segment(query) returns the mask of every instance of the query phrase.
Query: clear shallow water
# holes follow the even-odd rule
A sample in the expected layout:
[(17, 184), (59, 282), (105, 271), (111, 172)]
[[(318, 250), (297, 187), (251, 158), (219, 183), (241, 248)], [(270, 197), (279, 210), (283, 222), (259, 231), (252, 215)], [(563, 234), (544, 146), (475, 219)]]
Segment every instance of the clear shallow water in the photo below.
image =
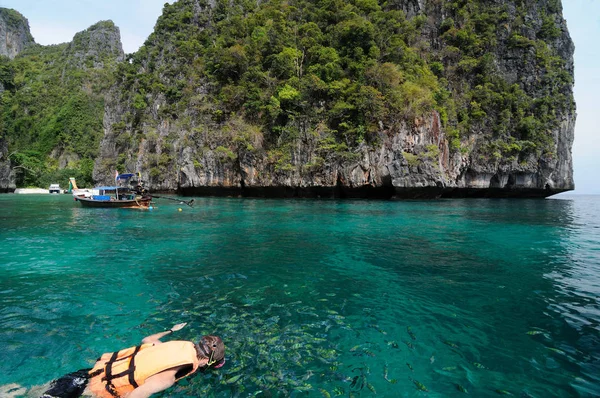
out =
[(574, 197), (559, 200), (341, 201), (197, 198), (194, 209), (161, 200), (153, 211), (83, 209), (68, 196), (0, 195), (0, 386), (14, 383), (30, 388), (77, 369), (91, 366), (98, 354), (137, 344), (143, 337), (182, 322), (190, 322), (176, 337), (191, 340), (207, 333), (222, 335), (227, 347), (227, 363), (221, 370), (199, 375), (157, 396), (168, 397), (209, 396), (390, 396), (463, 396), (462, 387), (475, 396), (497, 396), (504, 391), (519, 396), (550, 397), (591, 396), (600, 395), (600, 197)]

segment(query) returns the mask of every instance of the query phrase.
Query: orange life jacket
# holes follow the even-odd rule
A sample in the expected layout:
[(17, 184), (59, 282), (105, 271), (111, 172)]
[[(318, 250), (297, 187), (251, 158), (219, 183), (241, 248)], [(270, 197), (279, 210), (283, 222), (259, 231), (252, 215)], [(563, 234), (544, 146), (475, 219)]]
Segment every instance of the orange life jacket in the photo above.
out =
[(117, 352), (103, 354), (89, 373), (90, 377), (88, 387), (95, 397), (104, 398), (111, 398), (122, 397), (141, 385), (145, 383), (146, 379), (165, 370), (179, 366), (190, 365), (190, 371), (176, 376), (176, 381), (195, 372), (198, 368), (197, 352), (193, 342), (187, 341), (171, 341), (155, 345), (151, 343), (124, 349)]

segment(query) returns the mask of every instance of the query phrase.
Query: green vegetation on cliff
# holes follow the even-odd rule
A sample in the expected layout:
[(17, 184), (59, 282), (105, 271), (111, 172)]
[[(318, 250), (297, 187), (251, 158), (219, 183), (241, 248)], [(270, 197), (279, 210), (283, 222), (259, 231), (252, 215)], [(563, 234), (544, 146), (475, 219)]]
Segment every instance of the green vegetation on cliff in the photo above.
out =
[[(13, 9), (0, 8), (0, 19), (4, 20), (8, 27), (14, 29), (18, 29), (29, 25), (25, 17), (17, 11)], [(28, 39), (33, 41), (33, 37), (31, 36), (30, 32), (27, 32)]]
[[(173, 137), (156, 133), (165, 120), (185, 131), (184, 144), (201, 153), (198, 135), (215, 137), (211, 148), (222, 163), (233, 162), (243, 153), (253, 153), (259, 141), (267, 152), (264, 157), (278, 171), (290, 170), (296, 142), (310, 138), (315, 141), (317, 157), (302, 167), (307, 173), (322, 166), (325, 159), (353, 160), (360, 145), (376, 146), (383, 137), (404, 128), (413, 129), (437, 111), (452, 153), (468, 153), (489, 163), (507, 163), (556, 157), (554, 136), (563, 115), (573, 111), (572, 80), (568, 57), (558, 52), (562, 20), (559, 0), (490, 2), (479, 0), (429, 0), (419, 14), (407, 13), (410, 1), (343, 0), (274, 0), (261, 2), (242, 0), (182, 0), (166, 5), (145, 45), (116, 67), (76, 48), (92, 41), (90, 34), (77, 36), (71, 45), (33, 47), (13, 61), (0, 60), (0, 81), (6, 89), (2, 98), (2, 134), (6, 136), (15, 162), (34, 172), (24, 173), (19, 185), (45, 181), (41, 170), (80, 169), (80, 178), (91, 184), (90, 162), (98, 155), (104, 100), (109, 85), (116, 82), (110, 98), (120, 110), (109, 126), (115, 135), (116, 157), (101, 164), (105, 169), (132, 166), (142, 141), (150, 145), (143, 168), (156, 177), (178, 168)], [(410, 165), (438, 157), (440, 149), (424, 147), (421, 153), (401, 152)], [(472, 136), (484, 133), (486, 144), (473, 147)], [(110, 46), (105, 52), (114, 56)]]
[[(11, 160), (17, 173), (17, 186), (46, 186), (53, 182), (67, 183), (69, 177), (76, 177), (82, 186), (93, 185), (92, 174), (94, 160), (97, 156), (103, 130), (104, 94), (113, 83), (113, 71), (115, 66), (114, 53), (98, 51), (86, 57), (82, 56), (88, 48), (85, 42), (90, 33), (104, 27), (115, 29), (111, 21), (100, 23), (77, 35), (72, 43), (49, 46), (32, 45), (12, 61), (4, 57), (0, 58), (0, 82), (5, 89), (1, 97), (2, 116), (0, 133), (8, 142)], [(100, 68), (92, 68), (97, 63), (102, 63)]]
[[(234, 154), (241, 145), (249, 149), (248, 132), (257, 130), (270, 150), (269, 156), (282, 167), (288, 164), (292, 142), (304, 136), (317, 133), (325, 152), (349, 155), (359, 144), (375, 144), (380, 136), (403, 125), (411, 126), (434, 111), (439, 112), (452, 150), (459, 152), (475, 131), (489, 134), (489, 145), (478, 148), (479, 155), (492, 161), (554, 156), (552, 131), (557, 129), (558, 116), (574, 105), (570, 96), (572, 77), (565, 69), (566, 62), (544, 40), (555, 40), (560, 33), (556, 20), (561, 12), (559, 1), (537, 2), (542, 21), (537, 28), (526, 16), (532, 10), (519, 0), (512, 6), (475, 0), (429, 1), (425, 13), (409, 18), (395, 2), (370, 0), (270, 1), (266, 2), (218, 1), (212, 11), (207, 1), (181, 0), (171, 5), (166, 5), (153, 33), (130, 61), (119, 66), (118, 77), (121, 99), (133, 104), (133, 110), (121, 120), (123, 151), (137, 146), (143, 126), (157, 124), (166, 119), (174, 120), (185, 129), (211, 124), (213, 130), (229, 131), (230, 138), (224, 143)], [(507, 51), (514, 55), (515, 76), (535, 70), (534, 82), (506, 78), (497, 66)], [(146, 109), (162, 95), (165, 100), (157, 115)], [(244, 120), (233, 129), (231, 120)]]

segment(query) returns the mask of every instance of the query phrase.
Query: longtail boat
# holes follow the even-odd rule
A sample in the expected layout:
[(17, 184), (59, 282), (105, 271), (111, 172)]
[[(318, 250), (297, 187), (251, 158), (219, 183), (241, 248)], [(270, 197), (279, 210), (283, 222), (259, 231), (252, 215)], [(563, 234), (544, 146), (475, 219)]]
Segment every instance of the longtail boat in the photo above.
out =
[[(90, 192), (82, 192), (78, 190), (73, 191), (74, 200), (80, 203), (84, 207), (109, 208), (126, 208), (147, 209), (151, 207), (152, 203), (152, 196), (146, 194), (141, 180), (139, 173), (135, 174), (131, 173), (125, 174), (120, 174), (116, 173), (115, 180), (116, 186), (101, 186), (93, 188)], [(119, 181), (127, 182), (134, 177), (138, 177), (138, 181), (131, 181), (131, 185), (136, 188), (131, 188), (126, 185), (118, 186)]]

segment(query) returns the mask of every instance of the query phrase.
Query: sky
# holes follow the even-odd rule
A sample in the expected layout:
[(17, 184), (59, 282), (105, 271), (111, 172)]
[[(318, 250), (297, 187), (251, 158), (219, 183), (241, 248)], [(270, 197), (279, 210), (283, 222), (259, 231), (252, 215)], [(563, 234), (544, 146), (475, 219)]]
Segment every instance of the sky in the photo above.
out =
[[(563, 0), (563, 15), (567, 22), (570, 34), (575, 44), (575, 99), (577, 106), (577, 118), (573, 148), (575, 189), (574, 194), (600, 194), (600, 138), (595, 137), (600, 124), (600, 0)], [(120, 29), (123, 46), (126, 53), (135, 52), (143, 43), (152, 31), (165, 3), (173, 3), (165, 0), (0, 0), (0, 7), (16, 9), (29, 20), (30, 28), (36, 42), (44, 45), (61, 43), (71, 41), (74, 35), (101, 20), (111, 19)]]
[(86, 29), (97, 22), (103, 20), (111, 20), (120, 28), (121, 38), (125, 53), (135, 52), (143, 43), (152, 31), (165, 3), (172, 3), (172, 0), (0, 0), (0, 7), (15, 9), (28, 19), (31, 32), (36, 42), (45, 45), (70, 42), (75, 34)]

